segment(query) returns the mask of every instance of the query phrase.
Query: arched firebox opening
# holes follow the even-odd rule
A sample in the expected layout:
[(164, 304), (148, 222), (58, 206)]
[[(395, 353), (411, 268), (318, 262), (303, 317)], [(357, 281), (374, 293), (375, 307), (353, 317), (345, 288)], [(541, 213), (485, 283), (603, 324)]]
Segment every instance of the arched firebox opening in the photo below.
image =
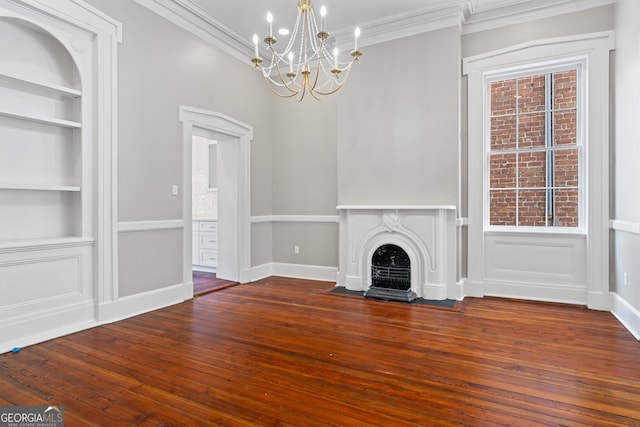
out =
[(411, 264), (409, 256), (401, 247), (391, 244), (384, 244), (374, 251), (371, 261), (371, 283), (369, 288), (365, 294), (366, 297), (389, 300), (409, 302), (413, 301), (417, 296), (411, 289)]

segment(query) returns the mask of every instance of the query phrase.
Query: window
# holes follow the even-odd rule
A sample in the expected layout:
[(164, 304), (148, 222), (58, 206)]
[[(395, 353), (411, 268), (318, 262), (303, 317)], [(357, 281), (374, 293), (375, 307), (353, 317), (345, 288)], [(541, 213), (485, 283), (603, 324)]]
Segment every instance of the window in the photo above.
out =
[(583, 160), (579, 114), (580, 82), (580, 64), (568, 66), (546, 70), (536, 70), (509, 76), (498, 75), (487, 81), (489, 98), (489, 142), (487, 146), (488, 225), (493, 228), (508, 227), (553, 227), (576, 228), (582, 226), (581, 209), (583, 202), (580, 176)]

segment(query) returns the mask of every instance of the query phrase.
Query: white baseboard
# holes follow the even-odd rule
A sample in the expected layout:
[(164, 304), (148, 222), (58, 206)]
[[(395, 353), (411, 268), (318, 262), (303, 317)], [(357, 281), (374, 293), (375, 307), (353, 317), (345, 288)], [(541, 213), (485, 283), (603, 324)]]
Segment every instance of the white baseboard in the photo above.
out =
[(591, 292), (591, 291), (587, 293), (587, 306), (589, 309), (603, 311), (611, 311), (611, 297), (610, 292), (603, 292), (605, 293), (597, 292)]
[(458, 284), (462, 287), (462, 295), (465, 297), (470, 297), (481, 298), (485, 296), (485, 286), (483, 282), (476, 282), (472, 281), (467, 278), (463, 278)]
[[(22, 348), (52, 339), (93, 327), (98, 325), (94, 318), (94, 303), (82, 303), (66, 307), (61, 307), (45, 312), (39, 312), (34, 315), (11, 320), (7, 323), (0, 325), (0, 354), (10, 351), (14, 348)], [(43, 325), (48, 325), (44, 329)]]
[(485, 292), (485, 296), (490, 296), (538, 301), (572, 304), (587, 305), (587, 292), (585, 288), (579, 287), (574, 287), (550, 286), (545, 284), (529, 283), (504, 282), (496, 280), (484, 282)]
[(640, 311), (635, 308), (628, 302), (616, 293), (611, 293), (611, 312), (636, 339), (640, 341)]
[(274, 275), (273, 272), (273, 263), (267, 263), (258, 266), (252, 267), (250, 273), (250, 281), (252, 282), (260, 280)]
[(269, 263), (251, 268), (251, 281), (259, 280), (271, 276), (278, 276), (302, 279), (335, 282), (338, 269), (335, 267), (317, 266), (296, 264), (274, 263)]
[(116, 301), (99, 305), (99, 323), (101, 324), (114, 322), (179, 303), (184, 301), (193, 295), (193, 284), (189, 293), (189, 284), (179, 284), (158, 289), (121, 298)]
[(464, 300), (465, 296), (466, 296), (465, 291), (465, 287), (467, 286), (468, 280), (466, 277), (462, 277), (459, 281), (456, 282), (455, 289), (455, 294), (451, 295), (447, 295), (449, 299), (453, 299), (461, 301)]

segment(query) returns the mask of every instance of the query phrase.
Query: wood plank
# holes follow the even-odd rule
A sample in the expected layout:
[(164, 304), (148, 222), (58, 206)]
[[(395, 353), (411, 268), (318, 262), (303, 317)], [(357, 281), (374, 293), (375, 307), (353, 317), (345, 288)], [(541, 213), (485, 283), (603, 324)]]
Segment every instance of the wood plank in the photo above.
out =
[(66, 425), (309, 425), (480, 426), (487, 425), (640, 426), (640, 344), (608, 313), (587, 310), (582, 307), (491, 298), (467, 300), (461, 310), (440, 310), (413, 304), (380, 301), (329, 294), (331, 283), (269, 277), (259, 282), (231, 287), (184, 303), (23, 349), (20, 353), (0, 355), (0, 404), (57, 404), (65, 407)]

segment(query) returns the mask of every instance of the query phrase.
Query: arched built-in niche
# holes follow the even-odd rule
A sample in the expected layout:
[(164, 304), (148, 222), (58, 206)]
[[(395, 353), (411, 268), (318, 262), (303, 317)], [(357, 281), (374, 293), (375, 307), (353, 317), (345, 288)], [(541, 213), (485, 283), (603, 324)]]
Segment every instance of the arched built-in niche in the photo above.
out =
[(91, 145), (83, 144), (82, 131), (82, 89), (79, 70), (67, 49), (52, 35), (28, 21), (14, 18), (0, 18), (0, 121), (0, 196), (3, 201), (3, 208), (0, 212), (0, 238), (2, 242), (88, 236), (82, 229), (83, 215), (90, 215), (90, 205), (84, 206), (82, 202), (83, 175), (83, 151), (91, 156)]
[(121, 25), (82, 1), (39, 4), (25, 0), (0, 3), (0, 201), (0, 313), (0, 352), (38, 342), (98, 324), (104, 316), (105, 308), (117, 298), (115, 251), (115, 197), (113, 182), (115, 167), (115, 47), (120, 40)]

